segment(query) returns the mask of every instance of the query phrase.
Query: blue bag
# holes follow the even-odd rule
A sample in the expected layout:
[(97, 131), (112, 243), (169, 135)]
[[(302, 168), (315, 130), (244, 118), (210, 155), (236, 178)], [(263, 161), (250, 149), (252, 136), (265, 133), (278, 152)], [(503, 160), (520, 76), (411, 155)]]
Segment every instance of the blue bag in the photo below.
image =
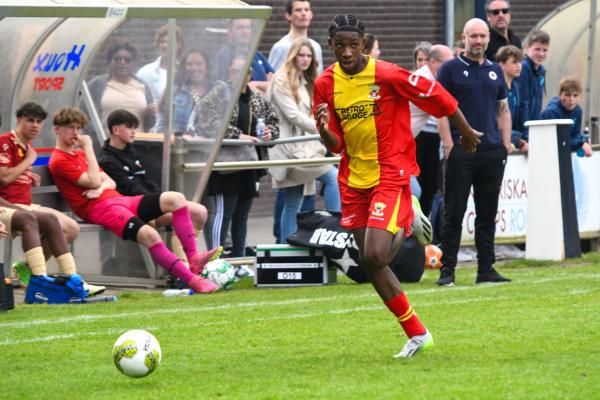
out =
[(69, 303), (80, 303), (85, 302), (85, 298), (89, 295), (83, 286), (83, 279), (78, 273), (72, 275), (44, 276), (32, 276), (26, 290), (25, 299), (25, 303), (29, 304), (36, 303), (60, 304)]

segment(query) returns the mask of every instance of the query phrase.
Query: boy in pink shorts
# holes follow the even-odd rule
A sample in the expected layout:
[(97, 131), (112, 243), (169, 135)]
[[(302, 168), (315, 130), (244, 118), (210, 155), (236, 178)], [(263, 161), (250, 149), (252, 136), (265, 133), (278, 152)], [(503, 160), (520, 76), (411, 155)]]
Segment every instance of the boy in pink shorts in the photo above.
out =
[[(115, 182), (100, 169), (93, 150), (91, 138), (81, 134), (81, 129), (87, 122), (85, 116), (76, 108), (61, 108), (53, 117), (54, 128), (57, 138), (55, 149), (49, 163), (49, 170), (57, 187), (73, 211), (83, 220), (103, 226), (125, 240), (133, 240), (148, 248), (152, 257), (161, 267), (184, 282), (197, 293), (213, 292), (219, 288), (215, 284), (197, 275), (201, 272), (207, 262), (217, 253), (218, 249), (202, 252), (197, 251), (194, 228), (187, 206), (185, 196), (177, 192), (167, 192), (136, 196), (123, 196), (115, 190)], [(173, 214), (172, 224), (176, 234), (179, 238), (190, 264), (190, 270), (166, 247), (159, 234), (148, 222), (170, 212)]]

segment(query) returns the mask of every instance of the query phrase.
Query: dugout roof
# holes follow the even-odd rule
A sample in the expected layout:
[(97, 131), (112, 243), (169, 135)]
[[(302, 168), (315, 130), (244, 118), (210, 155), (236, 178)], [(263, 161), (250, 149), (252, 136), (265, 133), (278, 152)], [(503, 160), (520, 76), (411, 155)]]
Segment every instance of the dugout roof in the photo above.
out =
[(559, 82), (561, 78), (568, 76), (577, 76), (582, 80), (584, 91), (581, 105), (584, 110), (585, 116), (584, 125), (589, 124), (589, 117), (598, 117), (600, 113), (600, 84), (597, 72), (600, 68), (600, 31), (597, 26), (600, 15), (597, 5), (597, 0), (574, 0), (559, 7), (540, 22), (535, 28), (546, 30), (550, 36), (549, 56), (545, 65), (547, 69), (546, 80), (546, 102), (558, 93)]

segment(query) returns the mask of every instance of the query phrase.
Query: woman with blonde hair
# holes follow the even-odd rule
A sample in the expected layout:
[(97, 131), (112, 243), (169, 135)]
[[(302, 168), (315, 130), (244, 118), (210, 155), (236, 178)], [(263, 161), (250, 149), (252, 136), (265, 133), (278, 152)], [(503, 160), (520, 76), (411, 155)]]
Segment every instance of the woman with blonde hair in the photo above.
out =
[[(312, 103), (314, 83), (317, 76), (318, 62), (314, 56), (315, 52), (308, 38), (297, 38), (293, 44), (283, 67), (277, 71), (267, 92), (280, 118), (280, 138), (285, 138), (318, 133), (312, 111)], [(296, 215), (300, 211), (304, 194), (313, 194), (315, 190), (315, 178), (323, 183), (325, 208), (331, 211), (340, 211), (340, 197), (337, 182), (337, 168), (331, 165), (313, 166), (273, 167), (268, 170), (273, 178), (273, 186), (284, 190), (284, 203), (278, 240), (281, 244), (286, 242), (286, 238), (297, 230)], [(324, 145), (319, 140), (312, 140), (278, 145), (269, 150), (271, 159), (296, 159), (324, 157), (326, 152)]]

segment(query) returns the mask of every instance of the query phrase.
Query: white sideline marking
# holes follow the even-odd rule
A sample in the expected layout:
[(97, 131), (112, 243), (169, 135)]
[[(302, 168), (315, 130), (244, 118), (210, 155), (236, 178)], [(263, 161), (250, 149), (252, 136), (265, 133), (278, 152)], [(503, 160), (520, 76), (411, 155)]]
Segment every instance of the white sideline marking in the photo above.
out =
[[(40, 325), (95, 321), (105, 319), (112, 319), (165, 314), (169, 313), (223, 310), (235, 308), (245, 308), (267, 306), (290, 305), (321, 302), (347, 299), (348, 296), (343, 296), (330, 296), (310, 298), (302, 298), (289, 300), (265, 301), (242, 303), (231, 303), (209, 306), (169, 308), (165, 308), (135, 312), (129, 312), (105, 314), (85, 314), (71, 317), (67, 317), (55, 319), (41, 319), (24, 321), (0, 323), (0, 328), (28, 328), (34, 326)], [(600, 274), (592, 273), (578, 273), (576, 274), (565, 274), (561, 276), (552, 277), (533, 280), (522, 280), (511, 283), (509, 286), (535, 284), (576, 279), (600, 279)], [(433, 288), (412, 290), (407, 292), (410, 297), (417, 294), (423, 294), (453, 291), (488, 290), (492, 288), (496, 288), (504, 285), (471, 285), (448, 288)], [(370, 297), (377, 298), (375, 291), (370, 290), (360, 295), (354, 295), (352, 299)]]
[[(123, 333), (127, 330), (121, 329), (112, 328), (101, 332), (99, 331), (76, 333), (57, 335), (52, 335), (27, 339), (14, 340), (10, 339), (6, 339), (0, 342), (0, 346), (11, 345), (15, 345), (29, 343), (43, 342), (59, 340), (64, 339), (71, 339), (75, 337), (86, 336), (95, 336), (107, 334), (111, 334), (111, 335)], [(154, 331), (160, 329), (157, 327), (141, 327), (136, 329), (152, 330)]]

